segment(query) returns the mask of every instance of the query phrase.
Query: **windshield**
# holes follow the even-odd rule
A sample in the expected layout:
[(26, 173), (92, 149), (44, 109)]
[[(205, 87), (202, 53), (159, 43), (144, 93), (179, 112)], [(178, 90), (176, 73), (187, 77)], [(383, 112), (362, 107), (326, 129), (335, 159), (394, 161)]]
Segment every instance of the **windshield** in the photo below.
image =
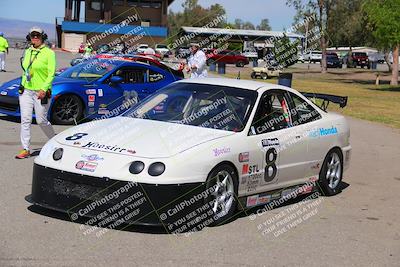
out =
[(112, 70), (117, 66), (108, 60), (105, 60), (94, 59), (92, 60), (85, 61), (79, 64), (69, 68), (59, 75), (59, 77), (67, 78), (80, 79), (91, 80), (95, 80), (102, 77), (107, 73)]
[(126, 112), (123, 116), (188, 125), (238, 132), (244, 129), (258, 95), (256, 91), (214, 85), (187, 83), (176, 83), (168, 86), (154, 94), (136, 106)]

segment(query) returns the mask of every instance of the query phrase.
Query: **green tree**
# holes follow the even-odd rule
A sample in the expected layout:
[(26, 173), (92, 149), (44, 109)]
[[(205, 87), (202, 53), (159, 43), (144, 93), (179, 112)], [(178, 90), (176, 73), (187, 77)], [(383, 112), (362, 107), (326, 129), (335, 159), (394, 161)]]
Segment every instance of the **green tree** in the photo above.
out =
[(291, 42), (289, 38), (285, 35), (283, 37), (274, 42), (274, 47), (272, 51), (273, 54), (275, 58), (278, 63), (282, 68), (286, 68), (296, 63), (297, 62), (298, 48), (300, 41), (296, 40), (298, 41)]
[(400, 0), (364, 0), (363, 8), (366, 12), (368, 16), (368, 19), (373, 30), (373, 35), (375, 38), (378, 46), (383, 49), (389, 49), (393, 51), (393, 57), (392, 74), (391, 85), (398, 86), (399, 70), (399, 57), (400, 35)]
[(220, 4), (216, 4), (212, 5), (208, 8), (204, 8), (198, 4), (198, 0), (187, 0), (182, 4), (183, 12), (174, 12), (170, 11), (168, 17), (169, 31), (169, 35), (168, 42), (171, 43), (178, 37), (180, 31), (183, 26), (202, 27), (208, 24), (213, 21), (218, 21), (217, 25), (213, 25), (213, 27), (225, 27), (226, 22), (226, 18), (215, 20), (218, 18), (225, 17), (226, 13), (225, 9)]
[(240, 19), (236, 18), (234, 21), (234, 27), (232, 28), (237, 29), (241, 29), (243, 28), (243, 24), (244, 22)]
[(242, 29), (247, 30), (255, 30), (255, 27), (251, 22), (247, 21), (243, 23), (242, 28)]
[(260, 23), (257, 27), (257, 30), (269, 31), (273, 30), (272, 29), (269, 23), (269, 19), (262, 19)]
[(328, 45), (327, 42), (327, 30), (329, 27), (329, 23), (331, 14), (331, 10), (337, 1), (333, 0), (287, 0), (287, 5), (292, 6), (296, 9), (297, 13), (295, 17), (295, 21), (299, 21), (302, 20), (308, 16), (315, 16), (315, 25), (319, 28), (320, 38), (320, 46), (322, 51), (321, 72), (326, 73), (327, 72), (326, 49)]

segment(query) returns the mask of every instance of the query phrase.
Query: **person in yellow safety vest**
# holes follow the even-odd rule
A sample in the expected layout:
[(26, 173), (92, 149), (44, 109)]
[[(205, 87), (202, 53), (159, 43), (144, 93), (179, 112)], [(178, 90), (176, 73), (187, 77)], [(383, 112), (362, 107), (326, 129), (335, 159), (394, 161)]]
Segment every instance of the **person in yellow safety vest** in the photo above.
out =
[(87, 43), (84, 49), (84, 58), (88, 58), (92, 55), (93, 51), (93, 49), (91, 45), (91, 44), (88, 43), (88, 45)]
[(19, 91), (19, 101), (21, 117), (21, 132), (20, 136), (23, 149), (16, 156), (17, 159), (22, 159), (30, 156), (31, 125), (33, 109), (35, 110), (36, 121), (45, 134), (50, 140), (55, 134), (54, 130), (47, 118), (48, 110), (50, 104), (52, 83), (55, 76), (56, 66), (56, 60), (54, 51), (47, 47), (44, 43), (47, 37), (43, 30), (38, 27), (32, 27), (26, 40), (30, 41), (31, 45), (25, 52), (21, 65), (23, 69), (22, 79)]
[(6, 72), (5, 67), (5, 58), (6, 58), (5, 54), (7, 51), (7, 55), (9, 53), (8, 48), (9, 46), (7, 41), (4, 37), (4, 36), (3, 32), (0, 32), (0, 71), (2, 72)]

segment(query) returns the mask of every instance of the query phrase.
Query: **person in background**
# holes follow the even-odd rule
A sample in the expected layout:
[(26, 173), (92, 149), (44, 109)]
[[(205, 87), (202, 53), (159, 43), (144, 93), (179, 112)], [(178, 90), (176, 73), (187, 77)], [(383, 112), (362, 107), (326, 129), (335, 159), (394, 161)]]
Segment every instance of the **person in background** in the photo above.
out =
[(207, 58), (204, 52), (200, 49), (200, 45), (196, 43), (192, 43), (191, 42), (190, 47), (191, 54), (188, 59), (188, 63), (186, 69), (187, 72), (190, 73), (190, 78), (205, 78), (207, 77), (207, 73), (206, 64)]
[(155, 55), (156, 53), (154, 49), (149, 46), (149, 47), (145, 49), (144, 54), (147, 55)]
[(6, 72), (5, 67), (5, 60), (6, 56), (5, 54), (7, 51), (7, 55), (9, 53), (8, 48), (9, 46), (7, 41), (4, 37), (4, 36), (3, 32), (0, 32), (0, 71), (2, 72)]
[(43, 30), (38, 27), (32, 27), (26, 39), (32, 44), (29, 48), (25, 50), (24, 56), (21, 63), (23, 70), (21, 85), (19, 91), (19, 101), (21, 116), (21, 131), (20, 136), (23, 149), (16, 156), (17, 160), (30, 157), (30, 146), (31, 132), (32, 114), (34, 109), (37, 123), (49, 139), (55, 135), (54, 129), (47, 118), (48, 110), (50, 104), (52, 83), (55, 76), (56, 66), (56, 60), (54, 51), (47, 47), (44, 43), (47, 37)]
[(81, 44), (79, 47), (78, 52), (83, 55), (85, 47), (85, 45), (86, 44), (82, 43)]
[(93, 49), (90, 43), (87, 43), (84, 50), (84, 58), (88, 58), (92, 55), (93, 51)]

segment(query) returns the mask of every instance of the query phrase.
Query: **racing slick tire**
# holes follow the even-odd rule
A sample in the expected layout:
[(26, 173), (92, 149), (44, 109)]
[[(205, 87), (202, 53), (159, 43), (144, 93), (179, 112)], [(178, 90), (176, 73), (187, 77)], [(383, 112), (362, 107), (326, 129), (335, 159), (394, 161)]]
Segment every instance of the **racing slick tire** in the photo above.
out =
[(336, 148), (331, 150), (330, 150), (325, 159), (319, 175), (319, 179), (318, 181), (319, 187), (324, 195), (329, 196), (335, 195), (340, 192), (339, 188), (342, 180), (343, 174), (343, 157), (341, 151)]
[(56, 124), (61, 125), (71, 125), (75, 124), (75, 120), (77, 122), (82, 119), (83, 115), (83, 104), (81, 100), (78, 96), (71, 94), (63, 95), (56, 99), (52, 107), (51, 114), (51, 121)]
[(206, 202), (210, 204), (210, 208), (212, 211), (213, 222), (209, 226), (216, 226), (227, 221), (233, 217), (237, 208), (238, 203), (237, 199), (238, 189), (238, 177), (236, 172), (233, 167), (227, 164), (222, 164), (213, 169), (208, 176), (206, 184), (206, 189), (210, 189), (210, 188), (215, 186), (215, 190), (212, 190), (212, 193), (206, 198)]

